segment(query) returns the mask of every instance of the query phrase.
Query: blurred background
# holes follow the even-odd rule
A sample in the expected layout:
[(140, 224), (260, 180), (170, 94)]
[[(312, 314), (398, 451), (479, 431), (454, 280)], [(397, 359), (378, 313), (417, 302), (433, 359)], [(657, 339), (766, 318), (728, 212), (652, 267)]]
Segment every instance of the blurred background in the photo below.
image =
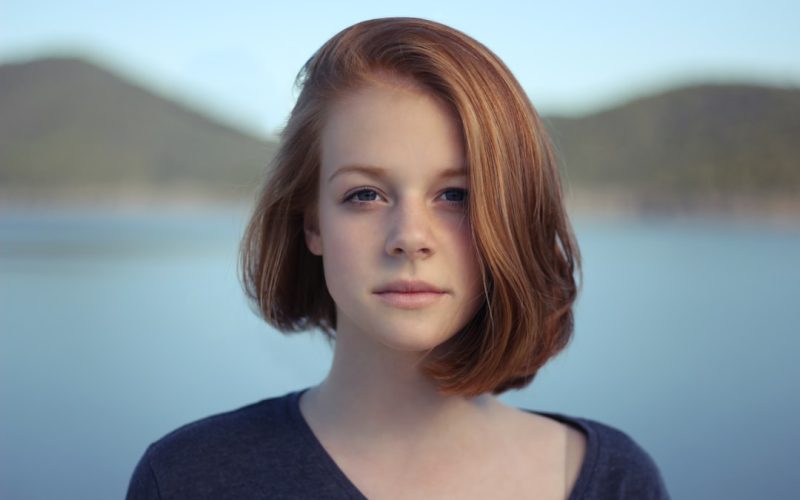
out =
[(326, 372), (331, 352), (319, 334), (283, 336), (267, 328), (249, 309), (237, 280), (237, 246), (260, 178), (275, 148), (275, 136), (295, 100), (294, 76), (313, 51), (338, 31), (363, 19), (398, 15), (424, 17), (450, 24), (483, 42), (507, 63), (544, 117), (560, 153), (572, 216), (584, 259), (584, 288), (577, 307), (575, 341), (528, 388), (502, 397), (515, 406), (586, 416), (622, 428), (654, 456), (675, 499), (789, 498), (796, 494), (798, 427), (800, 249), (800, 4), (788, 1), (673, 2), (660, 6), (645, 2), (406, 2), (388, 7), (376, 2), (130, 2), (5, 0), (0, 6), (0, 499), (123, 498), (133, 467), (149, 443), (185, 422), (318, 383)]

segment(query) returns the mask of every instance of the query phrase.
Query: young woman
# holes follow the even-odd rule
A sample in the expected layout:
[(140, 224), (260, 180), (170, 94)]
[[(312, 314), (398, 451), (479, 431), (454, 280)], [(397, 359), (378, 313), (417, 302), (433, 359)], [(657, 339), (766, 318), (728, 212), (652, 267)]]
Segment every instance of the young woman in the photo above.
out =
[(330, 373), (319, 385), (189, 424), (149, 447), (132, 477), (128, 498), (576, 498), (667, 498), (667, 494), (652, 459), (623, 433), (590, 420), (519, 410), (499, 402), (494, 395), (529, 384), (540, 367), (566, 345), (572, 331), (578, 252), (563, 204), (558, 172), (546, 134), (524, 91), (501, 61), (480, 43), (449, 27), (421, 19), (395, 18), (361, 22), (332, 37), (305, 65), (301, 74), (302, 91), (282, 136), (282, 142), (242, 243), (244, 286), (268, 323), (285, 332), (320, 328), (336, 346)]

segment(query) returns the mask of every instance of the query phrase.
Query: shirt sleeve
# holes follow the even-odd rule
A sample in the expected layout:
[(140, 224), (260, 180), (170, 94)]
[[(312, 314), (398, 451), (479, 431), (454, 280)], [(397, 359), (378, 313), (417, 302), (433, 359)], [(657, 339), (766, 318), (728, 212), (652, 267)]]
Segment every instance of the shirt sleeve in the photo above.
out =
[(594, 422), (592, 426), (598, 438), (599, 444), (593, 467), (592, 479), (588, 487), (589, 494), (585, 498), (597, 499), (634, 500), (669, 500), (670, 497), (658, 467), (650, 455), (625, 433), (613, 428)]
[(126, 500), (151, 500), (156, 499), (160, 500), (162, 498), (158, 487), (157, 479), (150, 463), (148, 450), (140, 460), (137, 465), (132, 475), (127, 491)]

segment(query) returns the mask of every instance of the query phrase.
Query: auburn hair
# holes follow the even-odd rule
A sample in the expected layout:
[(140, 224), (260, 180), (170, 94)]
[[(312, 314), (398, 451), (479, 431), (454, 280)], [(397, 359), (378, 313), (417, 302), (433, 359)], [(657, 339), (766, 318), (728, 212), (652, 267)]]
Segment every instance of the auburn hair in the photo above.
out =
[(281, 136), (281, 140), (243, 238), (241, 249), (241, 270), (245, 292), (267, 322), (284, 333), (319, 328), (331, 339), (335, 338), (336, 309), (324, 279), (322, 259), (306, 247), (303, 220), (307, 209), (315, 205), (320, 167), (320, 136), (330, 102), (368, 83), (376, 74), (387, 73), (410, 79), (453, 108), (462, 130), (468, 174), (468, 215), (482, 271), (485, 300), (465, 327), (425, 356), (421, 368), (445, 394), (475, 395), (487, 392), (498, 393), (528, 385), (543, 364), (567, 345), (573, 330), (572, 307), (578, 291), (575, 275), (579, 268), (579, 253), (563, 202), (559, 173), (550, 141), (537, 114), (523, 89), (502, 61), (485, 46), (457, 30), (435, 22), (413, 18), (383, 18), (358, 23), (334, 35), (306, 63), (296, 79), (301, 91)]

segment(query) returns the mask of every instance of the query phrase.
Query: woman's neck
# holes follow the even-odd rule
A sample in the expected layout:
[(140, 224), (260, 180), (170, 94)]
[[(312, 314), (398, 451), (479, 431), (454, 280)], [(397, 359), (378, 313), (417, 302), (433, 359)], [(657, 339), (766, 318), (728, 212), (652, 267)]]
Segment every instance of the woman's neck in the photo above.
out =
[(466, 432), (473, 433), (488, 423), (488, 417), (503, 405), (490, 395), (483, 395), (473, 398), (458, 396), (444, 396), (438, 392), (436, 384), (424, 375), (418, 367), (423, 354), (393, 349), (371, 339), (341, 331), (337, 335), (333, 362), (329, 374), (322, 383), (308, 391), (301, 401), (301, 409), (312, 427), (321, 432), (333, 432), (348, 439), (372, 443), (386, 442), (401, 443), (411, 440), (428, 440)]

